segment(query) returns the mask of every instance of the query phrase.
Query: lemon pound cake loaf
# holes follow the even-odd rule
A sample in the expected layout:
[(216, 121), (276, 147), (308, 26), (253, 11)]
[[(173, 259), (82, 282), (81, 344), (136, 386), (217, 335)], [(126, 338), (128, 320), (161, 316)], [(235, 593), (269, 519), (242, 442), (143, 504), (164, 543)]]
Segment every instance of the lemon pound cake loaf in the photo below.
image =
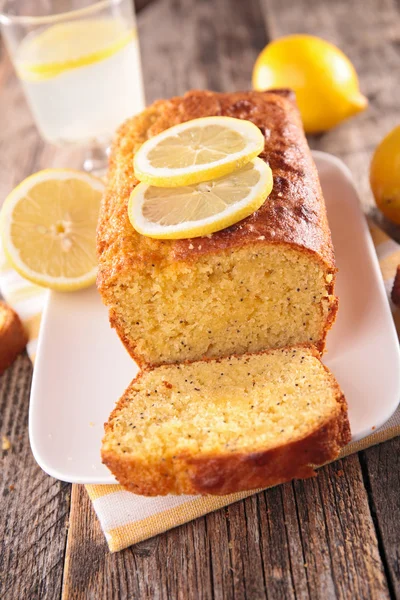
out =
[[(98, 286), (104, 302), (109, 308), (110, 320), (133, 358), (141, 365), (154, 365), (253, 352), (301, 343), (312, 343), (319, 351), (323, 350), (327, 331), (335, 318), (338, 302), (334, 295), (335, 263), (324, 203), (316, 169), (305, 138), (293, 95), (289, 91), (250, 92), (223, 94), (204, 91), (193, 91), (181, 97), (155, 103), (139, 115), (126, 122), (119, 131), (111, 154), (107, 193), (103, 201), (98, 229), (99, 276)], [(259, 210), (237, 224), (206, 237), (176, 240), (156, 240), (137, 234), (128, 220), (127, 205), (131, 191), (137, 185), (132, 166), (134, 154), (145, 140), (176, 124), (198, 117), (222, 115), (250, 120), (260, 128), (265, 138), (265, 150), (260, 156), (271, 165), (274, 181), (273, 190)]]
[(118, 403), (107, 424), (102, 449), (102, 458), (121, 484), (131, 491), (141, 495), (188, 494), (224, 494), (274, 485), (295, 478), (306, 478), (314, 475), (314, 467), (337, 457), (339, 451), (350, 439), (346, 402), (333, 376), (322, 364), (314, 347), (271, 350), (258, 354), (201, 361), (180, 365), (165, 365), (142, 372), (132, 383)]

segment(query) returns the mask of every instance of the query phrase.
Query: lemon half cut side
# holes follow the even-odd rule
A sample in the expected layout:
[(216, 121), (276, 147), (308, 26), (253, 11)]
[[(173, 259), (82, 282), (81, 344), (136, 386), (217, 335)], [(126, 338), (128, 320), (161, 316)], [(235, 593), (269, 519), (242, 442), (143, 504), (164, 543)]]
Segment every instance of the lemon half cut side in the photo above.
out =
[(96, 238), (96, 230), (101, 198), (104, 191), (104, 185), (102, 181), (88, 174), (68, 169), (48, 169), (37, 173), (27, 178), (7, 197), (0, 214), (0, 232), (6, 256), (12, 267), (23, 277), (41, 286), (61, 291), (71, 291), (93, 285), (97, 273)]

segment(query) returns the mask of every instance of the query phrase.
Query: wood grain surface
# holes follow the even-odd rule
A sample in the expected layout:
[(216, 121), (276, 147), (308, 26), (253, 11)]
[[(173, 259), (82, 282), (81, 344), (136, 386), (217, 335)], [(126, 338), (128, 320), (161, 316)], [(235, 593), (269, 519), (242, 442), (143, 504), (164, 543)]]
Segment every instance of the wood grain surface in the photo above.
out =
[[(61, 483), (45, 475), (36, 464), (29, 449), (27, 429), (31, 365), (24, 355), (0, 378), (0, 436), (6, 436), (12, 447), (0, 453), (0, 598), (10, 600), (31, 599), (50, 600), (201, 599), (344, 600), (400, 598), (400, 440), (396, 439), (321, 469), (317, 479), (285, 484), (254, 496), (111, 556), (84, 487)], [(312, 147), (335, 153), (349, 165), (358, 184), (365, 209), (375, 215), (368, 183), (368, 164), (375, 145), (399, 121), (398, 110), (400, 63), (400, 9), (395, 0), (324, 0), (142, 0), (138, 20), (147, 101), (179, 94), (190, 88), (208, 88), (225, 91), (249, 88), (252, 65), (258, 53), (269, 39), (291, 32), (307, 32), (324, 37), (339, 45), (353, 61), (370, 104), (369, 110), (325, 134), (309, 139)], [(25, 176), (45, 166), (78, 166), (82, 157), (76, 151), (51, 149), (40, 140), (5, 52), (0, 45), (0, 194), (2, 198)], [(396, 236), (399, 232), (380, 222)]]

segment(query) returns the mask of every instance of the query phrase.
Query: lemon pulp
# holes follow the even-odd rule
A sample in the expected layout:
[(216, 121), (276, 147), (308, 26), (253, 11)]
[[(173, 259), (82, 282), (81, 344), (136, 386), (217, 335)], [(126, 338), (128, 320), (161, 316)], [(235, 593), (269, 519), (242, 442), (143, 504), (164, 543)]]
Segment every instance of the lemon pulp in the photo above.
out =
[[(183, 132), (175, 138), (168, 138), (162, 141), (149, 152), (148, 159), (152, 167), (167, 166), (170, 168), (182, 168), (214, 162), (226, 157), (229, 153), (242, 151), (245, 147), (246, 143), (242, 136), (237, 132), (232, 130), (228, 130), (219, 124), (211, 125), (207, 127), (194, 127), (189, 130)], [(182, 145), (186, 147), (185, 153), (180, 152)]]
[(22, 276), (42, 286), (65, 291), (82, 288), (92, 284), (96, 276), (97, 266), (95, 234), (101, 198), (104, 186), (101, 181), (84, 173), (56, 169), (39, 172), (27, 179), (10, 194), (2, 208), (0, 224), (5, 253), (11, 264)]

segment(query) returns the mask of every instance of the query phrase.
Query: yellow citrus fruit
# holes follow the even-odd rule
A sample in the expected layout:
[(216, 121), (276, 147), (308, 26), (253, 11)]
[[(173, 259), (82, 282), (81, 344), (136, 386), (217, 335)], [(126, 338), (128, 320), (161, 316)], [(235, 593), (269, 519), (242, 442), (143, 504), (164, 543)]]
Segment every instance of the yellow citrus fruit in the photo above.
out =
[(0, 214), (0, 232), (6, 256), (12, 266), (25, 278), (41, 286), (62, 291), (71, 291), (93, 285), (97, 272), (97, 264), (95, 235), (101, 198), (104, 191), (104, 185), (102, 181), (86, 173), (67, 169), (48, 169), (37, 173), (24, 180), (6, 199)]
[(182, 187), (170, 188), (162, 188), (140, 183), (133, 191), (129, 200), (128, 213), (132, 225), (142, 235), (159, 239), (178, 239), (204, 236), (228, 227), (250, 215), (262, 205), (270, 193), (273, 185), (273, 176), (270, 168), (261, 158), (256, 158), (239, 170), (218, 179)]
[(292, 88), (295, 92), (306, 133), (317, 133), (330, 129), (349, 117), (365, 109), (368, 103), (366, 98), (359, 92), (359, 83), (355, 69), (347, 57), (334, 45), (320, 38), (308, 35), (292, 35), (279, 38), (267, 45), (258, 57), (253, 70), (253, 87), (257, 90), (284, 88)]
[(163, 187), (173, 187), (190, 185), (226, 175), (240, 168), (258, 155), (264, 148), (264, 137), (259, 128), (249, 121), (221, 116), (215, 116), (191, 120), (174, 126), (151, 138), (144, 143), (135, 155), (134, 162), (135, 175), (141, 181), (154, 186)]
[(66, 71), (98, 62), (111, 56), (125, 46), (134, 36), (135, 32), (127, 28), (122, 20), (115, 18), (98, 18), (73, 21), (52, 26), (36, 35), (29, 35), (23, 41), (17, 51), (16, 64), (17, 70), (21, 79), (37, 81), (55, 77)]
[(370, 182), (376, 203), (379, 208), (386, 217), (395, 223), (400, 225), (400, 125), (392, 130), (381, 142), (376, 149), (373, 156), (370, 168)]

